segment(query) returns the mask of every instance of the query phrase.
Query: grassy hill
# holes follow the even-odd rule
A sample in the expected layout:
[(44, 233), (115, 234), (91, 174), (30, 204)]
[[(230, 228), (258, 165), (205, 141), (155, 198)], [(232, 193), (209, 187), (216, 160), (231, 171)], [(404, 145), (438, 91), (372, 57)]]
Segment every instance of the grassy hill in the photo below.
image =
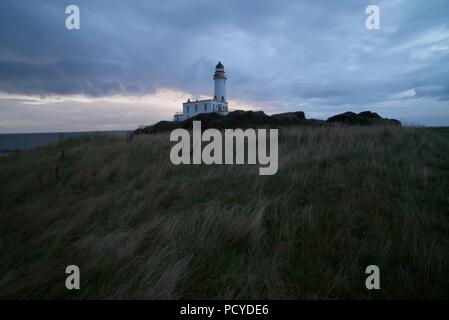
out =
[[(449, 291), (449, 143), (424, 129), (393, 127), (354, 127), (327, 126), (282, 128), (279, 139), (279, 172), (273, 176), (258, 176), (258, 166), (173, 166), (169, 159), (169, 134), (141, 135), (130, 141), (115, 137), (83, 137), (71, 139), (0, 159), (0, 298), (156, 298), (271, 298), (275, 299), (308, 298), (448, 298)], [(365, 287), (365, 267), (371, 264), (379, 265), (381, 272), (381, 291), (368, 291)], [(81, 291), (65, 290), (65, 267), (72, 264), (79, 266), (81, 273)]]

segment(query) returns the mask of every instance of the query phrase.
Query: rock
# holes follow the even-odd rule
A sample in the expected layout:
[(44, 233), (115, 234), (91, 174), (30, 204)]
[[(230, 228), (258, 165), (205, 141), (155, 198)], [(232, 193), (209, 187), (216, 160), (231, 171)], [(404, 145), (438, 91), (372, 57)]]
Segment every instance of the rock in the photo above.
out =
[(271, 116), (271, 117), (280, 121), (287, 124), (295, 124), (303, 122), (305, 120), (306, 120), (304, 112), (300, 111), (298, 112), (292, 112), (277, 114)]
[(192, 121), (201, 121), (201, 126), (203, 130), (211, 128), (221, 129), (252, 128), (277, 128), (282, 126), (303, 125), (319, 126), (336, 124), (357, 125), (402, 125), (399, 121), (392, 119), (385, 119), (381, 117), (376, 113), (367, 111), (357, 114), (352, 112), (348, 112), (331, 117), (327, 121), (311, 119), (306, 119), (304, 112), (300, 111), (277, 114), (271, 116), (267, 115), (262, 111), (248, 111), (239, 110), (231, 112), (226, 116), (216, 113), (204, 113), (183, 121), (176, 122), (170, 121), (161, 121), (151, 126), (136, 130), (134, 134), (142, 134), (140, 133), (150, 134), (159, 133), (173, 130), (177, 128), (192, 129)]
[(174, 122), (170, 121), (160, 121), (154, 125), (145, 127), (146, 128), (135, 130), (134, 134), (139, 134), (143, 133), (148, 134), (152, 134), (167, 131), (173, 130), (173, 129), (177, 128), (177, 127)]
[(201, 126), (203, 130), (211, 128), (224, 129), (246, 128), (259, 127), (276, 127), (284, 125), (283, 122), (273, 117), (267, 115), (261, 111), (248, 111), (236, 110), (238, 111), (231, 112), (226, 116), (216, 113), (206, 113), (200, 114), (184, 121), (175, 122), (163, 121), (157, 123), (151, 126), (136, 130), (135, 133), (138, 134), (145, 133), (150, 134), (168, 131), (178, 128), (192, 129), (192, 121), (201, 121)]
[(364, 111), (357, 114), (353, 112), (346, 112), (329, 118), (326, 122), (332, 123), (336, 123), (348, 125), (394, 125), (399, 126), (403, 125), (397, 120), (393, 119), (382, 118), (376, 113), (368, 111)]
[(262, 111), (248, 111), (236, 110), (238, 111), (231, 112), (225, 117), (223, 122), (230, 128), (245, 128), (264, 125), (272, 125), (279, 124), (279, 121), (267, 115)]

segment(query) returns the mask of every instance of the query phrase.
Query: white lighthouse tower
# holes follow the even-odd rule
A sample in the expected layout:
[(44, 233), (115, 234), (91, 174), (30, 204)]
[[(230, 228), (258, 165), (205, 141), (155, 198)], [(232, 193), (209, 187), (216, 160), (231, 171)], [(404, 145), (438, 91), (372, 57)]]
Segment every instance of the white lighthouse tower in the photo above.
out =
[(215, 83), (214, 98), (215, 99), (222, 101), (226, 101), (227, 100), (226, 95), (226, 78), (223, 63), (219, 62), (216, 67), (214, 76), (213, 78)]
[(175, 113), (173, 120), (176, 121), (181, 121), (186, 120), (199, 114), (206, 113), (217, 113), (225, 117), (228, 113), (228, 105), (226, 93), (226, 78), (223, 64), (220, 61), (216, 66), (214, 76), (214, 98), (206, 100), (198, 100), (192, 101), (189, 98), (187, 102), (183, 103), (183, 111)]

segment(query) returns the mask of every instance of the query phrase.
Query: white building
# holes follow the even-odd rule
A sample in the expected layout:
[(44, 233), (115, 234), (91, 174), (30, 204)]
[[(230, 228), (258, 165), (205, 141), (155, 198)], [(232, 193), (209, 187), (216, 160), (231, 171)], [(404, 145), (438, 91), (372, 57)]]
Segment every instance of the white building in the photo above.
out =
[(185, 120), (202, 113), (207, 113), (216, 112), (224, 115), (228, 115), (228, 105), (226, 93), (226, 79), (227, 79), (225, 75), (224, 66), (219, 62), (216, 67), (215, 73), (213, 78), (215, 83), (214, 90), (214, 98), (207, 100), (201, 100), (191, 101), (190, 98), (187, 102), (183, 103), (183, 112), (179, 114), (179, 112), (174, 115), (174, 121), (180, 121)]

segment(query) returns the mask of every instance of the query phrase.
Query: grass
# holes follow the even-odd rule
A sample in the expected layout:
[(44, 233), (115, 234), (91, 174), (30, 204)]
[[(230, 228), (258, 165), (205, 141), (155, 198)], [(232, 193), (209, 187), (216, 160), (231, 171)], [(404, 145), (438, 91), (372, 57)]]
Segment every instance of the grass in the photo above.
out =
[(431, 132), (432, 132), (437, 136), (441, 138), (445, 139), (449, 141), (449, 127), (433, 127), (432, 129), (431, 127)]
[[(78, 137), (0, 159), (0, 298), (120, 299), (297, 299), (334, 299), (347, 298), (370, 299), (443, 298), (449, 297), (449, 143), (436, 137), (426, 129), (386, 127), (307, 127), (285, 128), (280, 131), (278, 173), (273, 176), (258, 176), (258, 166), (239, 165), (231, 166), (173, 166), (169, 159), (170, 144), (168, 135), (137, 136), (131, 141), (115, 137)], [(72, 264), (79, 266), (81, 273), (81, 291), (65, 290), (65, 267)], [(365, 289), (365, 268), (371, 264), (379, 265), (381, 272), (381, 291)]]

